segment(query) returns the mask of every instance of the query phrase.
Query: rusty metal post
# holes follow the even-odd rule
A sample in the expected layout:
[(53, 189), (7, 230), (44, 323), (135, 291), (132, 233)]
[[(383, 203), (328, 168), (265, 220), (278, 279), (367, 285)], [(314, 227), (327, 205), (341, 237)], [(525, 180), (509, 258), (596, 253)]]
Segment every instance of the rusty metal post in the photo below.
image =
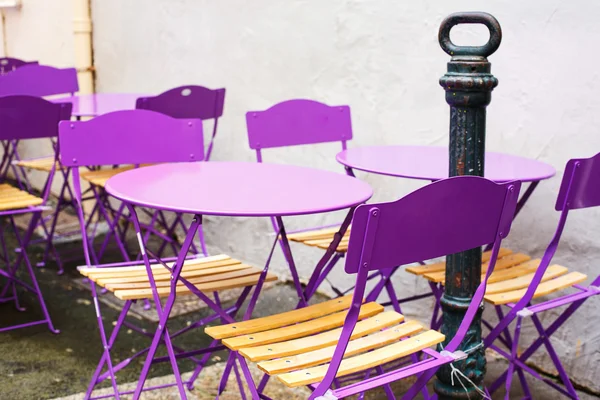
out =
[[(490, 73), (491, 65), (486, 58), (496, 51), (501, 41), (501, 29), (497, 20), (489, 14), (478, 12), (465, 12), (450, 15), (440, 24), (439, 41), (442, 49), (452, 57), (447, 66), (447, 73), (440, 80), (440, 84), (446, 92), (446, 100), (450, 107), (449, 176), (469, 175), (484, 176), (486, 117), (486, 106), (491, 102), (491, 93), (499, 81)], [(463, 318), (481, 278), (481, 248), (447, 256), (445, 289), (441, 304), (444, 313), (442, 331), (446, 336), (446, 343), (454, 336)], [(482, 342), (481, 333), (481, 311), (471, 326), (460, 348), (468, 353), (468, 358), (453, 364), (476, 385), (481, 386), (486, 368), (484, 350), (482, 346), (477, 347)], [(434, 388), (440, 399), (480, 399), (480, 395), (472, 385), (466, 383), (467, 392), (455, 378), (455, 386), (451, 382), (451, 368), (447, 366), (438, 371)], [(466, 46), (456, 46), (450, 39), (450, 31), (456, 24), (475, 24), (484, 24), (490, 30), (490, 39), (485, 45), (476, 47)]]

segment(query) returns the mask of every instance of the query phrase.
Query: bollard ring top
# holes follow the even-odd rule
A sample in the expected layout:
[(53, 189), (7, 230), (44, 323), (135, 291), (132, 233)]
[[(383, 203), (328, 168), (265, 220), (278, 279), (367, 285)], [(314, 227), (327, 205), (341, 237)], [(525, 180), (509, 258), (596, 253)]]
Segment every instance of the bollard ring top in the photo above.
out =
[[(478, 56), (487, 57), (495, 52), (498, 48), (501, 42), (502, 34), (500, 25), (496, 18), (489, 14), (484, 12), (461, 12), (451, 14), (442, 21), (438, 36), (440, 45), (445, 52), (452, 56)], [(453, 43), (450, 38), (450, 32), (453, 27), (459, 24), (482, 24), (486, 26), (490, 33), (490, 37), (487, 43), (482, 46), (458, 46)]]

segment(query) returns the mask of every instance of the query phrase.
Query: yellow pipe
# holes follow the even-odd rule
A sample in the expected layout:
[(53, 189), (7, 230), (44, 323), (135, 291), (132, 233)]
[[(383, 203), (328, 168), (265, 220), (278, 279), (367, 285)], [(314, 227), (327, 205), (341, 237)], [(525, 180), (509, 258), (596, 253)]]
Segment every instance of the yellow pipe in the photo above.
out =
[(92, 38), (92, 26), (90, 0), (73, 0), (74, 12), (74, 39), (75, 61), (75, 67), (78, 71), (79, 93), (85, 94), (94, 92), (94, 70), (93, 61)]

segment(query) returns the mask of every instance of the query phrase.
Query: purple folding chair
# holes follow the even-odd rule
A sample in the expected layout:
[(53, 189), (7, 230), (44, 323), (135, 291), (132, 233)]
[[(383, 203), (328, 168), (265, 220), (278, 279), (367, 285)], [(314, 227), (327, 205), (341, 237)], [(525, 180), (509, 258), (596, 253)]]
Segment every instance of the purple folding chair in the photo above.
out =
[[(487, 325), (491, 331), (484, 340), (485, 345), (492, 348), (509, 360), (509, 369), (490, 386), (490, 392), (494, 392), (505, 383), (507, 400), (510, 389), (513, 375), (516, 371), (526, 396), (533, 398), (524, 375), (525, 371), (572, 399), (579, 398), (556, 352), (549, 339), (587, 299), (600, 293), (600, 275), (588, 286), (580, 285), (588, 276), (578, 272), (569, 272), (567, 268), (552, 263), (570, 210), (600, 206), (600, 153), (593, 157), (585, 159), (572, 159), (567, 163), (555, 207), (560, 213), (557, 229), (541, 260), (536, 260), (529, 271), (511, 280), (488, 285), (485, 300), (495, 306), (499, 319), (499, 323)], [(563, 386), (558, 385), (552, 380), (541, 375), (525, 363), (543, 344), (555, 366)], [(519, 351), (520, 332), (523, 320), (530, 318), (540, 336), (525, 351)], [(569, 306), (561, 312), (556, 320), (545, 327), (538, 315), (553, 308)], [(561, 292), (569, 288), (573, 289), (572, 293), (563, 293), (559, 296), (533, 304), (533, 300), (552, 293)], [(509, 331), (509, 325), (516, 320), (516, 324), (512, 336)]]
[[(262, 163), (262, 153), (263, 149), (332, 142), (340, 142), (342, 149), (346, 149), (346, 142), (352, 139), (352, 126), (349, 106), (330, 106), (316, 101), (303, 99), (293, 99), (276, 104), (264, 111), (251, 111), (246, 114), (248, 136), (250, 148), (256, 151), (257, 161)], [(318, 271), (324, 270), (324, 274), (314, 274), (304, 291), (306, 299), (310, 299), (322, 282), (339, 260), (343, 258), (348, 248), (348, 240), (351, 228), (347, 224), (318, 227), (288, 232), (287, 239), (327, 251), (317, 266)], [(274, 234), (280, 232), (281, 222), (271, 217)], [(329, 247), (336, 236), (341, 238), (336, 248)], [(288, 251), (284, 248), (284, 244), (280, 240), (280, 245), (289, 264)], [(331, 289), (342, 296), (341, 291), (330, 282)], [(295, 274), (295, 268), (291, 268), (291, 272)], [(303, 291), (301, 287), (296, 291)]]
[[(492, 273), (502, 239), (508, 235), (516, 206), (520, 182), (497, 184), (480, 177), (455, 177), (433, 183), (410, 194), (395, 202), (363, 205), (355, 209), (345, 268), (347, 273), (357, 275), (354, 294), (281, 314), (204, 329), (208, 335), (223, 342), (231, 351), (229, 363), (238, 362), (241, 366), (253, 399), (269, 399), (262, 392), (266, 384), (266, 378), (256, 387), (245, 359), (257, 362), (260, 369), (270, 375), (274, 375), (288, 387), (307, 386), (313, 391), (309, 399), (331, 400), (355, 395), (382, 386), (388, 398), (395, 399), (389, 383), (411, 376), (420, 376), (416, 383), (403, 398), (412, 399), (428, 383), (422, 376), (434, 373), (440, 367), (466, 358), (466, 354), (458, 350), (472, 321), (480, 311), (488, 277)], [(384, 307), (374, 302), (363, 303), (366, 284), (370, 271), (383, 270), (474, 248), (492, 242), (493, 251), (488, 272), (477, 290), (455, 337), (449, 338), (414, 321), (404, 322), (404, 317), (396, 311), (384, 311)], [(390, 370), (383, 369), (388, 363), (417, 353), (412, 365)], [(360, 381), (343, 386), (341, 378), (359, 372)], [(443, 342), (444, 351), (438, 352), (429, 348)]]
[[(116, 399), (126, 393), (119, 393), (116, 383), (115, 373), (130, 364), (133, 359), (155, 351), (160, 344), (165, 344), (169, 356), (152, 358), (151, 363), (170, 362), (176, 377), (177, 384), (183, 392), (183, 383), (178, 373), (177, 359), (188, 358), (196, 364), (195, 374), (187, 383), (190, 387), (214, 351), (222, 350), (223, 346), (216, 342), (204, 349), (187, 351), (171, 343), (171, 339), (220, 318), (234, 318), (262, 274), (261, 270), (246, 265), (225, 255), (208, 257), (191, 255), (187, 259), (161, 258), (145, 246), (137, 217), (133, 219), (145, 260), (106, 264), (95, 264), (92, 259), (93, 252), (87, 238), (86, 227), (87, 223), (81, 208), (82, 194), (79, 177), (79, 168), (88, 165), (160, 163), (173, 162), (194, 162), (203, 160), (202, 122), (198, 119), (175, 119), (160, 113), (146, 110), (131, 110), (110, 113), (86, 122), (65, 122), (59, 125), (62, 164), (73, 168), (75, 197), (79, 206), (77, 210), (82, 232), (86, 266), (79, 268), (80, 273), (92, 280), (92, 294), (104, 351), (87, 391), (86, 399), (90, 398), (95, 386), (110, 378)], [(194, 289), (178, 288), (177, 294), (195, 293), (209, 305), (214, 313), (176, 332), (165, 329), (161, 340), (155, 340), (150, 349), (141, 350), (126, 360), (113, 366), (110, 353), (121, 328), (125, 326), (151, 338), (155, 336), (126, 321), (126, 314), (134, 301), (155, 300), (157, 314), (161, 320), (167, 311), (159, 301), (170, 295), (171, 268), (176, 268)], [(103, 326), (96, 285), (103, 287), (125, 302), (117, 323), (109, 338)], [(232, 287), (232, 280), (241, 276), (257, 280), (247, 283), (233, 306), (222, 307), (218, 291)], [(215, 300), (211, 301), (205, 294), (198, 294), (200, 290), (213, 293)], [(189, 229), (200, 229), (200, 224), (195, 221)], [(191, 241), (189, 233), (185, 245), (188, 249)], [(276, 278), (269, 274), (265, 280), (270, 281)], [(143, 368), (147, 376), (150, 365)], [(157, 387), (149, 387), (142, 390), (150, 390)]]
[[(0, 269), (0, 275), (6, 278), (0, 293), (0, 302), (15, 302), (17, 309), (21, 310), (17, 290), (18, 286), (36, 295), (42, 309), (44, 318), (38, 321), (12, 326), (0, 328), (0, 332), (40, 324), (48, 324), (49, 329), (55, 333), (59, 332), (54, 328), (45, 304), (44, 299), (26, 251), (43, 211), (49, 209), (46, 205), (50, 192), (51, 184), (55, 171), (55, 167), (51, 167), (41, 197), (33, 193), (12, 186), (6, 183), (0, 184), (0, 216), (4, 219), (8, 219), (8, 224), (3, 223), (0, 229), (0, 243), (2, 247), (2, 257), (5, 263), (5, 269)], [(52, 138), (57, 136), (59, 120), (70, 120), (72, 107), (71, 103), (54, 104), (40, 98), (28, 96), (7, 96), (0, 98), (0, 140), (11, 141), (45, 138)], [(11, 262), (10, 253), (5, 240), (4, 231), (11, 227), (20, 249), (15, 261)], [(32, 216), (27, 231), (23, 234), (19, 233), (14, 220), (15, 216), (30, 213)], [(17, 271), (24, 260), (31, 283), (26, 282), (17, 276)]]
[[(225, 88), (217, 89), (209, 89), (201, 86), (193, 85), (187, 85), (171, 89), (153, 97), (143, 97), (136, 100), (136, 109), (144, 109), (159, 112), (170, 116), (174, 118), (183, 119), (197, 118), (203, 120), (213, 120), (213, 127), (212, 132), (205, 157), (205, 161), (208, 161), (212, 152), (213, 144), (217, 131), (219, 118), (223, 115), (225, 92)], [(166, 232), (166, 236), (171, 237), (175, 237), (175, 228), (180, 227), (186, 229), (181, 214), (177, 213), (174, 220), (171, 224), (167, 224), (167, 219), (162, 211), (156, 210), (159, 224)], [(201, 230), (199, 233), (200, 245), (204, 254), (207, 254), (205, 242)], [(156, 218), (152, 214), (150, 218)]]
[[(79, 90), (77, 79), (77, 72), (75, 68), (60, 69), (48, 66), (29, 63), (20, 67), (16, 70), (6, 75), (0, 75), (0, 96), (17, 95), (40, 96), (38, 97), (64, 94), (73, 94)], [(51, 140), (56, 154), (50, 156), (27, 160), (22, 160), (17, 149), (18, 141), (8, 142), (3, 142), (4, 150), (4, 157), (0, 166), (0, 176), (6, 178), (7, 172), (11, 169), (21, 189), (32, 190), (25, 170), (34, 170), (49, 173), (51, 169), (55, 167), (57, 150), (55, 141)], [(37, 266), (44, 266), (49, 256), (55, 234), (56, 226), (60, 212), (67, 206), (72, 206), (72, 191), (69, 185), (69, 170), (59, 165), (58, 169), (63, 177), (62, 185), (58, 196), (57, 205), (53, 214), (39, 222), (43, 224), (50, 221), (48, 229), (50, 236), (46, 238), (46, 245), (43, 257)], [(56, 259), (60, 275), (63, 271), (61, 259)]]
[(25, 65), (38, 64), (38, 61), (26, 61), (14, 58), (6, 57), (2, 57), (0, 60), (0, 76), (11, 72)]
[(136, 100), (136, 109), (145, 109), (160, 112), (175, 118), (183, 119), (198, 118), (204, 121), (214, 119), (212, 132), (204, 160), (209, 161), (212, 152), (214, 140), (217, 132), (218, 120), (223, 114), (225, 95), (225, 89), (209, 89), (205, 87), (194, 85), (187, 85), (171, 89), (153, 97), (143, 97)]

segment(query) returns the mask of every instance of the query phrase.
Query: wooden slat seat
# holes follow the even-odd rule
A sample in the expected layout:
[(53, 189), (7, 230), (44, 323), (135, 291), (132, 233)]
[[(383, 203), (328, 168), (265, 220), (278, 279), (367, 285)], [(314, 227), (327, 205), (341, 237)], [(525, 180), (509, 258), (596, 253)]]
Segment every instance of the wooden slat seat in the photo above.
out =
[[(14, 163), (15, 165), (26, 168), (46, 172), (50, 172), (55, 162), (54, 156), (48, 156), (48, 157), (26, 160), (20, 160)], [(56, 169), (61, 168), (60, 164), (56, 161)]]
[(43, 204), (43, 199), (28, 192), (14, 187), (8, 184), (0, 184), (0, 211), (23, 209), (24, 208), (38, 206)]
[(120, 167), (108, 169), (103, 169), (87, 171), (83, 171), (80, 173), (80, 177), (85, 180), (96, 186), (104, 187), (105, 184), (108, 179), (120, 173), (134, 168), (135, 166), (129, 165)]
[[(256, 285), (263, 269), (248, 265), (224, 255), (210, 257), (191, 259), (185, 261), (181, 276), (189, 281), (199, 290), (205, 292), (210, 292)], [(114, 293), (117, 298), (124, 300), (152, 299), (152, 291), (145, 265), (141, 262), (139, 265), (124, 267), (104, 267), (100, 268), (88, 267), (79, 267), (80, 273), (99, 285)], [(170, 294), (171, 278), (171, 273), (161, 264), (152, 264), (151, 268), (153, 277), (160, 297), (166, 297)], [(179, 281), (176, 287), (177, 294), (187, 294), (191, 293), (190, 289)], [(267, 274), (266, 281), (273, 281), (277, 279), (273, 274)], [(171, 268), (174, 263), (167, 263)]]
[[(336, 232), (338, 232), (340, 227), (333, 227), (295, 233), (291, 233), (287, 235), (288, 239), (297, 242), (310, 246), (317, 247), (323, 249), (327, 249), (332, 241)], [(345, 233), (336, 250), (338, 252), (343, 253), (347, 252), (351, 227), (349, 227)]]
[[(262, 318), (213, 327), (207, 327), (204, 332), (216, 339), (221, 339), (223, 344), (232, 350), (236, 351), (249, 360), (258, 363), (258, 367), (269, 375), (276, 375), (287, 387), (295, 387), (320, 382), (324, 377), (342, 331), (343, 325), (353, 296), (350, 295), (303, 308)], [(383, 306), (373, 302), (362, 305), (356, 325), (338, 373), (338, 377), (370, 369), (383, 364), (418, 352), (442, 342), (445, 336), (437, 331), (424, 329), (420, 323), (415, 321), (405, 321), (402, 315), (394, 311), (385, 311)]]
[[(514, 253), (508, 249), (501, 249), (494, 271), (489, 279), (485, 297), (486, 302), (496, 305), (501, 305), (516, 302), (522, 298), (532, 281), (541, 260), (537, 259), (532, 260), (529, 256), (521, 253)], [(550, 265), (546, 271), (533, 297), (538, 298), (551, 293), (566, 289), (586, 280), (587, 276), (578, 272), (571, 272), (565, 267), (558, 265)], [(440, 262), (405, 268), (408, 272), (423, 277), (429, 281), (443, 285), (445, 281), (445, 262)], [(491, 251), (482, 253), (482, 275), (486, 272), (491, 255)]]

